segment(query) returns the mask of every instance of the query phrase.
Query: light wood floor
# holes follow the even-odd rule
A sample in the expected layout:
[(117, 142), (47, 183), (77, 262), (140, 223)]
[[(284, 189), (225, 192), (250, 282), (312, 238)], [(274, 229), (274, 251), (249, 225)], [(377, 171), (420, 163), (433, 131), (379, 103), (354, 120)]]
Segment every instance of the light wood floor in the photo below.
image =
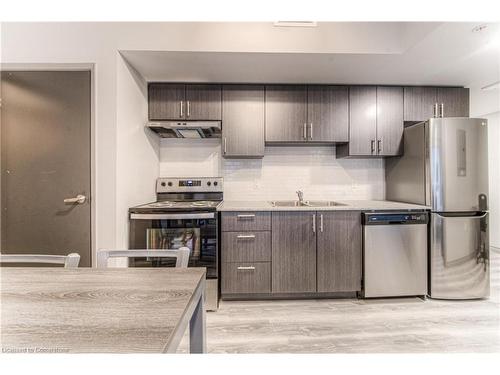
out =
[[(207, 313), (207, 345), (209, 353), (386, 353), (409, 352), (500, 352), (500, 249), (492, 249), (491, 254), (491, 295), (488, 300), (470, 301), (455, 301), (423, 300), (416, 298), (372, 300), (341, 299), (337, 300), (320, 300), (237, 302), (222, 301), (219, 311)], [(187, 347), (187, 336), (178, 351), (185, 352)]]

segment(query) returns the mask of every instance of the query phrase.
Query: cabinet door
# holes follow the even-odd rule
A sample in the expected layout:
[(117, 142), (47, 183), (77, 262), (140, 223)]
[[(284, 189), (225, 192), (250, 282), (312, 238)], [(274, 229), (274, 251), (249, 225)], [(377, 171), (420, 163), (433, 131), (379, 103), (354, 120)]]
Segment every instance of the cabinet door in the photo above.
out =
[(173, 120), (184, 119), (186, 114), (185, 91), (185, 84), (180, 84), (150, 83), (148, 87), (148, 98), (149, 120)]
[(469, 89), (465, 88), (437, 88), (437, 101), (438, 105), (442, 104), (443, 112), (441, 115), (443, 117), (469, 117)]
[(222, 96), (223, 109), (222, 112), (222, 126), (223, 140), (222, 145), (224, 157), (264, 157), (264, 86), (246, 85), (228, 85), (223, 87)]
[(404, 121), (417, 122), (425, 121), (435, 116), (434, 109), (434, 105), (436, 104), (437, 96), (437, 92), (436, 88), (428, 87), (404, 87)]
[(221, 267), (221, 290), (222, 294), (244, 294), (267, 293), (271, 293), (271, 284), (270, 280), (271, 268), (269, 262), (239, 262), (235, 263), (223, 263)]
[(221, 87), (220, 85), (188, 84), (190, 85), (186, 85), (186, 119), (191, 120), (222, 120), (222, 110)]
[(308, 86), (307, 114), (308, 114), (309, 139), (313, 141), (326, 142), (348, 142), (349, 104), (348, 87), (336, 86)]
[(265, 101), (265, 138), (266, 142), (289, 142), (306, 141), (307, 137), (306, 131), (307, 111), (307, 93), (306, 86), (276, 85), (266, 86)]
[(404, 124), (403, 117), (403, 109), (404, 105), (403, 98), (403, 87), (377, 87), (377, 154), (384, 156), (400, 155), (402, 151), (402, 141)]
[(315, 212), (287, 212), (272, 212), (272, 293), (289, 293), (316, 292), (316, 234), (313, 229), (315, 217)]
[(342, 292), (357, 291), (361, 290), (361, 284), (362, 272), (361, 266), (362, 246), (361, 213), (356, 211), (336, 212), (328, 212), (318, 212), (319, 222), (317, 238), (317, 284), (318, 292)]
[(376, 137), (376, 107), (377, 103), (376, 96), (376, 87), (360, 86), (355, 86), (349, 88), (350, 112), (349, 147), (349, 155), (376, 155), (375, 145)]

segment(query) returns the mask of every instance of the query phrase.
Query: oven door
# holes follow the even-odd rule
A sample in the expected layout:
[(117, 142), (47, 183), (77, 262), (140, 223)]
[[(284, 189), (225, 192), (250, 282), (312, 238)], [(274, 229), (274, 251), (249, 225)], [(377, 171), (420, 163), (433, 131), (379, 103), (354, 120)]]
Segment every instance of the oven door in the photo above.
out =
[[(217, 278), (218, 251), (217, 240), (217, 216), (215, 212), (185, 212), (181, 213), (130, 213), (129, 249), (176, 249), (183, 246), (190, 248), (191, 252), (189, 260), (189, 267), (206, 267), (208, 280)], [(167, 258), (136, 258), (130, 260), (129, 267), (164, 267), (175, 266), (175, 260)]]

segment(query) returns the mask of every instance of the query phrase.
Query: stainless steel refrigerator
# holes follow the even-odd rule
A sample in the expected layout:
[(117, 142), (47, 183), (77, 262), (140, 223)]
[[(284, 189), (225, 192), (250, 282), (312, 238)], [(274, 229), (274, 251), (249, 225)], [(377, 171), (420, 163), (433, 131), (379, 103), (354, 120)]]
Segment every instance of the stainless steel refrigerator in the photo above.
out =
[(406, 127), (404, 131), (404, 156), (386, 159), (386, 198), (390, 200), (426, 205), (430, 207), (429, 256), (429, 294), (431, 298), (450, 299), (471, 299), (488, 297), (490, 288), (489, 273), (488, 184), (487, 132), (487, 120), (468, 118), (434, 118), (427, 121)]

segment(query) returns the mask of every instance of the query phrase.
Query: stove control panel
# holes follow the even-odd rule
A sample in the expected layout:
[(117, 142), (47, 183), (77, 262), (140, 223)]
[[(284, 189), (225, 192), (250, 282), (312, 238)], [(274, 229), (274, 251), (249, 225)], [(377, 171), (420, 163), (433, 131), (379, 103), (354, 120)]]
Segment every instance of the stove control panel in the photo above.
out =
[(221, 177), (175, 178), (164, 177), (157, 180), (156, 191), (157, 193), (188, 192), (223, 192), (223, 178)]

